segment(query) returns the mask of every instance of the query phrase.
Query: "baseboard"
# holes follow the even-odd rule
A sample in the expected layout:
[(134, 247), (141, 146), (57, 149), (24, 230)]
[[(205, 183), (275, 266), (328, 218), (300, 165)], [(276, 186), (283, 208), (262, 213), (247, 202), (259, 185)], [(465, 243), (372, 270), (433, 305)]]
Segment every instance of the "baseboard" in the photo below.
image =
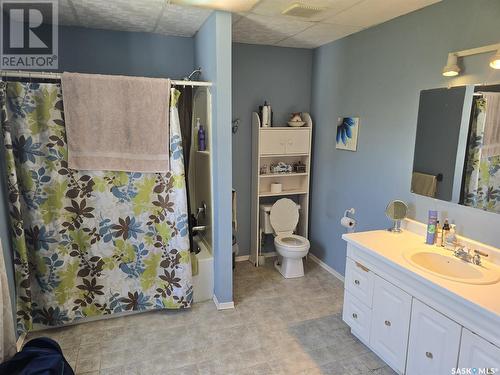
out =
[(19, 337), (16, 342), (16, 347), (18, 352), (22, 349), (24, 342), (27, 336), (27, 334), (26, 333), (22, 333)]
[(234, 303), (233, 301), (229, 302), (220, 303), (217, 298), (215, 294), (213, 297), (213, 301), (217, 309), (217, 310), (221, 310), (234, 309)]
[(240, 256), (237, 256), (235, 257), (235, 261), (238, 262), (249, 261), (250, 257), (249, 255), (244, 255)]
[(331, 267), (322, 261), (317, 257), (309, 252), (308, 257), (309, 258), (316, 263), (322, 268), (334, 276), (341, 281), (344, 282), (344, 276), (343, 276)]
[(276, 251), (272, 251), (274, 252), (267, 252), (260, 254), (267, 258), (270, 257), (274, 257), (278, 255)]

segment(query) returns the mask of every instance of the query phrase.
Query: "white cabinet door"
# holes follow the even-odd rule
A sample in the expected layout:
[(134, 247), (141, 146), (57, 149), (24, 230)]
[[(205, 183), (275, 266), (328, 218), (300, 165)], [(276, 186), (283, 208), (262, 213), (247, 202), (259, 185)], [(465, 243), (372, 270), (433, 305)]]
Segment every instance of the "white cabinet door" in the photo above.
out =
[(281, 155), (286, 153), (286, 144), (288, 139), (285, 135), (286, 131), (278, 130), (261, 130), (259, 135), (260, 139), (260, 148), (259, 152), (263, 155)]
[(345, 287), (350, 293), (356, 297), (368, 307), (372, 308), (373, 286), (373, 281), (374, 275), (365, 265), (358, 261), (355, 261), (348, 257), (346, 259), (345, 283)]
[(405, 367), (411, 308), (411, 303), (412, 297), (402, 290), (374, 274), (374, 284), (373, 305), (370, 338), (370, 347), (390, 366), (399, 373), (403, 373)]
[(309, 138), (310, 134), (310, 129), (301, 129), (299, 130), (283, 131), (285, 139), (286, 145), (286, 154), (307, 154), (309, 151), (310, 142)]
[(456, 368), (457, 364), (461, 331), (461, 326), (455, 322), (419, 301), (413, 298), (411, 317), (410, 334), (408, 348), (408, 356), (406, 368), (406, 375), (450, 374), (452, 368)]
[[(477, 369), (476, 373), (481, 374), (490, 374), (499, 373), (500, 369), (500, 348), (494, 345), (468, 330), (463, 327), (458, 366), (459, 369)], [(493, 369), (488, 372), (486, 369)]]

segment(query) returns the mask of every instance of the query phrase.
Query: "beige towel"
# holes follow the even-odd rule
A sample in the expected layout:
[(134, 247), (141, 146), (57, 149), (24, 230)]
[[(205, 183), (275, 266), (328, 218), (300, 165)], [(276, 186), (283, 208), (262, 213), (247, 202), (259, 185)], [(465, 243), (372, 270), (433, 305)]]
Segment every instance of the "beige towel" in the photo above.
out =
[(16, 339), (14, 331), (14, 322), (12, 309), (6, 273), (6, 266), (4, 262), (2, 247), (0, 243), (0, 337), (0, 363), (12, 357), (16, 352)]
[(70, 168), (78, 170), (101, 170), (139, 172), (166, 172), (169, 168), (169, 106), (170, 80), (136, 77), (95, 75), (64, 72), (62, 76), (62, 86), (68, 149), (68, 164)]
[(417, 172), (413, 172), (412, 176), (411, 187), (411, 191), (414, 193), (430, 197), (435, 197), (437, 190), (437, 180), (436, 176)]
[(486, 100), (486, 108), (485, 123), (483, 139), (482, 156), (489, 157), (500, 155), (500, 93), (496, 92), (482, 92), (483, 96)]

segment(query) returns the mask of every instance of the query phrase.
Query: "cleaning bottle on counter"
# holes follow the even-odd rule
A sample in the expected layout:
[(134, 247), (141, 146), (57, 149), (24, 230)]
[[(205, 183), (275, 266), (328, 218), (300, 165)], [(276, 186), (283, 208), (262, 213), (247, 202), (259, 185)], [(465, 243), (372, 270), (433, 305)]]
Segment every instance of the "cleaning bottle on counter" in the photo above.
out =
[(206, 149), (206, 138), (205, 131), (203, 127), (200, 123), (200, 119), (198, 117), (197, 121), (198, 135), (198, 150), (201, 151), (205, 151)]
[(441, 239), (440, 243), (438, 240), (438, 245), (444, 247), (445, 245), (446, 238), (449, 233), (450, 229), (449, 221), (448, 218), (446, 218), (443, 225), (442, 230)]
[(448, 232), (445, 239), (445, 246), (447, 249), (454, 250), (457, 244), (456, 227), (456, 225), (455, 224), (451, 224)]
[(435, 240), (435, 244), (439, 246), (441, 244), (442, 240), (442, 228), (439, 220), (437, 220), (436, 227), (436, 233)]
[(428, 217), (427, 231), (426, 240), (426, 244), (432, 245), (435, 243), (436, 231), (436, 227), (438, 214), (437, 211), (431, 210), (429, 210)]

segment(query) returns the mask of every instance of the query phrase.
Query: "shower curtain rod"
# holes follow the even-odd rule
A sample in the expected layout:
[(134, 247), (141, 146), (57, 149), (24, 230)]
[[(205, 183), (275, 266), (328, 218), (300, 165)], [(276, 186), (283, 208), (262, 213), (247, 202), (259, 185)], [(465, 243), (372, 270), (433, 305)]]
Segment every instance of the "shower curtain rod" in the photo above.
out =
[[(61, 73), (43, 72), (24, 71), (20, 71), (0, 70), (0, 77), (7, 77), (28, 78), (49, 79), (53, 79), (57, 80), (61, 79)], [(175, 80), (171, 80), (171, 85), (182, 86), (188, 86), (211, 87), (213, 82), (197, 81)]]

